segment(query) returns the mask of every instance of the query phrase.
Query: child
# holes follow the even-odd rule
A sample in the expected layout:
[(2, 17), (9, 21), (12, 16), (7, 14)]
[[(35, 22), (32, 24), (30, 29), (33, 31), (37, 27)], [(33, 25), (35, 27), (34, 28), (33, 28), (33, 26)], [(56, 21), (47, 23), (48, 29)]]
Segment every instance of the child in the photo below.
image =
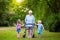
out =
[(40, 39), (42, 32), (42, 31), (44, 28), (42, 24), (42, 21), (40, 20), (38, 20), (38, 25), (37, 23), (38, 27), (38, 36)]
[(21, 37), (20, 36), (21, 26), (19, 18), (17, 21), (17, 29), (18, 35), (17, 33), (17, 38)]

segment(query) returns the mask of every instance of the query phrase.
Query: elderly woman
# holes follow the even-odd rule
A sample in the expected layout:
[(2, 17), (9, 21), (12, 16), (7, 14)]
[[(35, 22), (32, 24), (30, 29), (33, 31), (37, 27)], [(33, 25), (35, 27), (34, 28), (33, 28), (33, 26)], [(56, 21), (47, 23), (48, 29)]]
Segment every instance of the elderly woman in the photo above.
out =
[(29, 10), (29, 14), (27, 16), (26, 14), (25, 21), (25, 25), (26, 29), (28, 32), (28, 38), (30, 38), (34, 35), (33, 34), (34, 22), (35, 19), (33, 15), (32, 16), (32, 12), (33, 11)]

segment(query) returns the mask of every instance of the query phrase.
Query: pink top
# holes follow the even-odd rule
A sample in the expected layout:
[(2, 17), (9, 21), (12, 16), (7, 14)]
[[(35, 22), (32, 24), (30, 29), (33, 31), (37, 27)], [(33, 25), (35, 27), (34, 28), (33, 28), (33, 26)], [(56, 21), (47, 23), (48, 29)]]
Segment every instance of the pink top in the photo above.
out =
[(17, 26), (18, 29), (21, 29), (21, 24), (18, 23)]

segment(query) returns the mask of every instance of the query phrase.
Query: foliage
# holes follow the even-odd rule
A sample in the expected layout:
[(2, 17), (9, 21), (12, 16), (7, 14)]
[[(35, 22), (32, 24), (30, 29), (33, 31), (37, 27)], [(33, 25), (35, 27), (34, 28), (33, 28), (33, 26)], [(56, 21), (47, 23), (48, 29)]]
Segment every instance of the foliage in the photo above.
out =
[[(60, 31), (59, 29), (60, 29), (60, 27), (58, 27), (58, 25), (60, 26), (59, 24), (60, 24), (60, 21), (59, 20), (60, 20), (60, 16), (59, 16), (60, 15), (60, 0), (54, 0), (52, 1), (52, 0), (30, 0), (28, 1), (28, 6), (31, 10), (33, 10), (33, 12), (36, 18), (36, 20), (39, 20), (40, 18), (43, 22), (45, 27), (45, 29), (51, 30), (50, 31)], [(56, 28), (58, 28), (56, 29)], [(57, 30), (58, 29), (58, 30)]]
[[(34, 17), (35, 15), (36, 22), (38, 20), (42, 20), (43, 23), (45, 27), (45, 29), (47, 29), (51, 31), (56, 31), (58, 28), (59, 32), (60, 30), (59, 31), (60, 27), (58, 27), (58, 24), (60, 26), (59, 23), (60, 25), (60, 0), (52, 0), (54, 1), (50, 0), (25, 0), (22, 2), (18, 4), (17, 2), (16, 4), (16, 0), (1, 0), (0, 3), (0, 17), (1, 21), (0, 19), (0, 25), (4, 23), (10, 25), (14, 25), (12, 24), (16, 23), (17, 18), (18, 19), (21, 19), (21, 21), (24, 20), (25, 16), (28, 12), (28, 10), (32, 10), (33, 12)], [(57, 28), (57, 29), (56, 30), (56, 28)]]

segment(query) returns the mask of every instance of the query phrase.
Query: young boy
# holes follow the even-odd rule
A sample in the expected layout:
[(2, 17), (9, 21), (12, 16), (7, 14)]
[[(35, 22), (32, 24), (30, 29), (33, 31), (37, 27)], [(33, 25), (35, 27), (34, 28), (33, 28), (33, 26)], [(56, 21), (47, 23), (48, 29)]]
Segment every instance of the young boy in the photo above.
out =
[(20, 37), (21, 25), (19, 18), (17, 21), (17, 26), (16, 24), (18, 35), (17, 33), (17, 38), (19, 38)]
[(44, 28), (42, 24), (42, 21), (40, 20), (38, 20), (38, 25), (37, 23), (38, 27), (38, 36), (40, 39), (42, 32), (43, 29), (44, 31)]

